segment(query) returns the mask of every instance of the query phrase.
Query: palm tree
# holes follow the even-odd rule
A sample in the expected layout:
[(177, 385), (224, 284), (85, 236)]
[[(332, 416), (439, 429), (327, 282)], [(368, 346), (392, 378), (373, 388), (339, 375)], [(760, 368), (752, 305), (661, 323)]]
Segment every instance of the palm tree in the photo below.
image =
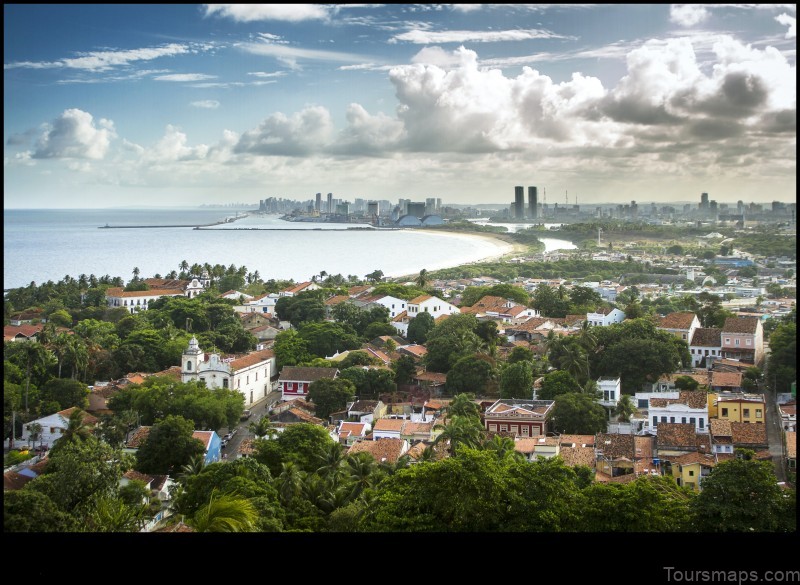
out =
[(187, 271), (189, 268), (189, 263), (185, 259), (181, 261), (179, 265), (179, 269), (183, 272)]
[(419, 273), (415, 280), (416, 284), (421, 288), (425, 288), (429, 281), (428, 275), (428, 271), (426, 269), (422, 269)]
[(483, 444), (483, 448), (487, 450), (494, 451), (500, 459), (515, 457), (523, 457), (525, 456), (515, 450), (515, 441), (509, 437), (505, 437), (500, 435), (494, 435), (491, 439)]
[(184, 485), (189, 478), (200, 474), (205, 467), (205, 458), (203, 454), (196, 454), (191, 458), (189, 462), (183, 465), (180, 472), (177, 477), (179, 482)]
[(447, 440), (449, 443), (449, 451), (451, 455), (455, 455), (458, 446), (476, 447), (480, 446), (482, 434), (484, 430), (479, 421), (471, 417), (460, 416), (456, 416), (448, 420), (447, 426), (439, 425), (434, 426), (434, 429), (443, 428), (442, 432), (435, 438), (434, 445)]
[(563, 348), (563, 352), (558, 361), (559, 368), (566, 371), (581, 384), (590, 378), (588, 356), (581, 346), (574, 343), (570, 344), (565, 344)]
[(71, 378), (76, 380), (76, 372), (82, 369), (85, 370), (88, 364), (88, 350), (86, 344), (78, 337), (74, 335), (70, 335), (67, 347), (67, 356), (72, 366), (72, 373)]
[(306, 474), (301, 469), (297, 463), (289, 461), (281, 464), (281, 472), (277, 479), (277, 486), (280, 499), (283, 505), (288, 505), (291, 501), (302, 493), (305, 476)]
[(251, 422), (248, 428), (257, 438), (261, 438), (265, 436), (271, 437), (275, 436), (278, 432), (268, 417), (263, 416), (256, 421)]
[(132, 272), (134, 277), (134, 280), (138, 280), (139, 274), (140, 274), (140, 270), (138, 267), (134, 267)]
[(621, 395), (619, 400), (613, 411), (620, 422), (629, 422), (631, 415), (635, 413), (637, 410), (630, 396), (631, 395)]
[(51, 342), (50, 347), (58, 362), (58, 377), (61, 378), (62, 368), (64, 359), (67, 354), (71, 336), (65, 333), (59, 333)]
[(148, 505), (144, 504), (131, 506), (120, 498), (103, 495), (96, 499), (86, 520), (92, 532), (137, 532), (143, 527), (147, 519)]
[(329, 443), (320, 448), (314, 455), (316, 462), (320, 465), (315, 472), (325, 479), (342, 473), (342, 465), (344, 458), (344, 452), (340, 444), (336, 443)]
[(43, 428), (41, 424), (37, 422), (29, 424), (29, 445), (32, 440), (34, 450), (36, 447), (36, 441), (42, 437), (42, 432)]
[(52, 359), (52, 353), (37, 341), (28, 341), (19, 342), (25, 360), (26, 380), (24, 402), (26, 417), (29, 413), (28, 400), (31, 372), (34, 367), (40, 365), (44, 367), (48, 366)]
[(193, 517), (187, 520), (187, 524), (199, 532), (251, 532), (255, 530), (258, 514), (253, 504), (250, 500), (234, 494), (224, 494), (218, 495), (216, 489), (212, 492), (209, 502), (195, 513)]
[(351, 496), (354, 499), (360, 496), (366, 488), (372, 486), (375, 478), (376, 463), (374, 458), (368, 453), (361, 452), (347, 457), (345, 461), (349, 479), (354, 483)]
[(454, 396), (454, 398), (446, 408), (447, 415), (452, 417), (459, 416), (471, 416), (480, 417), (480, 408), (474, 401), (475, 396), (471, 393), (462, 393)]

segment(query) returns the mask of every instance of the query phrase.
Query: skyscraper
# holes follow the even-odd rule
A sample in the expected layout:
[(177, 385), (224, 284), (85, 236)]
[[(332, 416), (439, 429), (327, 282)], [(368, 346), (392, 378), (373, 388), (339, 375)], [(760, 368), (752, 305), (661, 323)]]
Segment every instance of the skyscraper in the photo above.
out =
[(531, 219), (538, 219), (538, 191), (536, 186), (528, 186), (528, 205), (529, 207), (528, 214)]
[(327, 196), (328, 209), (328, 213), (333, 213), (334, 209), (333, 211), (332, 193), (328, 193)]
[(315, 211), (320, 212), (321, 210), (321, 206), (322, 196), (320, 192), (316, 193), (315, 207)]
[(702, 193), (701, 196), (701, 201), (699, 205), (699, 209), (704, 210), (708, 209), (709, 207), (709, 198), (708, 193)]
[(514, 214), (515, 219), (520, 219), (524, 218), (524, 186), (515, 186)]

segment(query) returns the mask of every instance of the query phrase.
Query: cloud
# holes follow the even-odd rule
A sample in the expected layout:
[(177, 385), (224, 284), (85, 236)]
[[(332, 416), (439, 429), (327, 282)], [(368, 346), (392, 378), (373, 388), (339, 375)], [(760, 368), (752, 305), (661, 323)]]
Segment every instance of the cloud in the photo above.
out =
[(467, 13), (483, 9), (484, 4), (453, 4), (449, 6), (453, 11)]
[(289, 117), (281, 113), (274, 114), (262, 122), (257, 128), (244, 133), (234, 148), (234, 152), (263, 155), (302, 156), (321, 151), (328, 145), (333, 134), (333, 124), (329, 111), (322, 106), (309, 106)]
[(679, 4), (674, 4), (670, 6), (670, 21), (685, 27), (691, 27), (702, 22), (708, 18), (710, 14), (703, 5)]
[(36, 144), (36, 148), (32, 156), (39, 159), (52, 158), (103, 159), (108, 151), (111, 140), (116, 137), (113, 122), (105, 119), (100, 119), (95, 127), (92, 115), (79, 109), (67, 109), (48, 126)]
[(208, 109), (216, 109), (220, 107), (220, 102), (216, 100), (202, 100), (190, 102), (190, 105), (197, 108)]
[(340, 134), (329, 150), (334, 153), (365, 156), (378, 156), (395, 149), (403, 137), (404, 129), (401, 121), (380, 113), (374, 116), (369, 114), (361, 105), (352, 102), (346, 111), (347, 126)]
[(565, 37), (542, 29), (522, 29), (499, 31), (446, 31), (438, 32), (417, 29), (393, 36), (388, 43), (394, 43), (402, 41), (418, 44), (447, 43), (482, 42), (519, 41), (534, 39), (564, 39), (573, 37)]
[(358, 62), (366, 62), (367, 59), (359, 55), (341, 52), (298, 48), (289, 46), (270, 43), (241, 43), (236, 46), (249, 53), (259, 55), (273, 57), (277, 59), (292, 69), (298, 69), (298, 60), (326, 61), (341, 62), (355, 61)]
[(330, 14), (329, 8), (323, 5), (312, 4), (205, 4), (206, 16), (216, 15), (231, 19), (237, 22), (270, 21), (272, 20), (292, 22), (299, 22), (307, 20), (327, 20)]
[(172, 125), (167, 125), (164, 136), (159, 141), (152, 150), (145, 153), (144, 157), (148, 160), (158, 161), (160, 163), (167, 161), (186, 161), (204, 159), (209, 151), (209, 147), (205, 145), (200, 145), (193, 147), (188, 146), (188, 139), (186, 134), (182, 132), (179, 128)]
[(789, 26), (785, 36), (786, 39), (792, 39), (796, 38), (796, 18), (789, 15), (784, 13), (774, 18), (775, 20), (784, 25)]
[(154, 80), (158, 81), (179, 82), (190, 82), (201, 81), (209, 79), (214, 79), (218, 76), (214, 75), (194, 73), (186, 73), (182, 74), (172, 74), (162, 75), (154, 77)]
[(19, 68), (30, 68), (39, 69), (62, 68), (76, 69), (97, 72), (105, 71), (118, 67), (124, 66), (137, 61), (146, 61), (168, 56), (173, 56), (195, 52), (208, 49), (211, 45), (191, 44), (193, 45), (172, 43), (164, 46), (125, 50), (97, 51), (82, 53), (78, 57), (61, 59), (56, 61), (46, 62), (32, 62), (28, 61), (5, 64), (4, 69)]
[(286, 72), (282, 71), (278, 71), (276, 72), (248, 72), (247, 75), (248, 75), (260, 78), (274, 78), (286, 76)]

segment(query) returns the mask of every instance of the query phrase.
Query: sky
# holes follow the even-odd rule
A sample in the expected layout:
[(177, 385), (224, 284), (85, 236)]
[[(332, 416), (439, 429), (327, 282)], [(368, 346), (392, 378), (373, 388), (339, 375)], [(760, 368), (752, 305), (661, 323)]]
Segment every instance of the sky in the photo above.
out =
[(270, 197), (308, 200), (320, 192), (345, 200), (440, 197), (445, 204), (511, 203), (515, 186), (536, 186), (549, 204), (699, 201), (701, 191), (720, 202), (796, 201), (796, 6), (751, 4), (668, 5), (514, 4), (220, 4), (54, 5), (4, 4), (4, 208), (80, 208), (134, 206), (176, 206), (257, 201)]

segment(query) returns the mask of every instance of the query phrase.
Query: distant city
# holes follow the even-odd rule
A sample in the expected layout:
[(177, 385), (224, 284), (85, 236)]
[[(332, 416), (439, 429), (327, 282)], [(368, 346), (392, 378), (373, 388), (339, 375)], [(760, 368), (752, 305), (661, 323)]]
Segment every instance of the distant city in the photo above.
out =
[(571, 202), (566, 192), (563, 197), (551, 195), (548, 203), (546, 190), (530, 186), (514, 186), (513, 201), (507, 204), (444, 204), (441, 198), (427, 198), (417, 201), (400, 197), (396, 203), (383, 199), (377, 200), (358, 198), (351, 201), (336, 197), (330, 192), (324, 195), (320, 192), (313, 199), (301, 200), (273, 197), (260, 200), (257, 206), (243, 203), (200, 206), (208, 208), (245, 209), (258, 213), (283, 215), (288, 221), (351, 223), (362, 223), (380, 226), (415, 227), (437, 225), (451, 221), (482, 218), (498, 221), (533, 223), (556, 222), (560, 223), (611, 220), (644, 221), (654, 223), (681, 221), (691, 221), (737, 225), (741, 227), (747, 222), (787, 222), (793, 225), (795, 220), (796, 204), (777, 201), (768, 204), (739, 201), (723, 203), (711, 198), (709, 193), (700, 193), (698, 202), (678, 202), (666, 205), (653, 202), (640, 204), (633, 200), (625, 204), (588, 204), (580, 206), (576, 196)]

